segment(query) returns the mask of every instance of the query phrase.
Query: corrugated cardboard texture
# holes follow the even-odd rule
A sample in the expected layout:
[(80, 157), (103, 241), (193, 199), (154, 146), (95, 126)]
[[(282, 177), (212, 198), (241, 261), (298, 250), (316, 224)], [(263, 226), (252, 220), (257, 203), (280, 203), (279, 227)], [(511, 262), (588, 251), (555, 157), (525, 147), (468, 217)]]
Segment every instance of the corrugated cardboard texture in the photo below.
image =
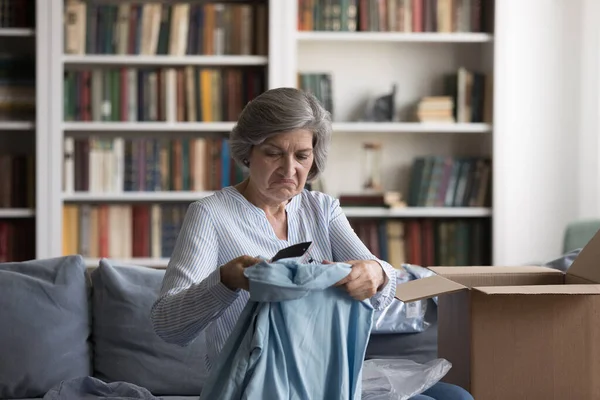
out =
[(472, 294), (471, 371), (471, 392), (476, 400), (537, 399), (567, 400), (571, 399), (584, 400), (600, 399), (600, 322), (600, 296), (528, 295), (490, 296), (473, 290)]
[(395, 297), (404, 302), (409, 302), (427, 298), (431, 298), (443, 293), (450, 293), (462, 290), (466, 290), (465, 286), (461, 285), (443, 277), (436, 275), (434, 276), (420, 279), (407, 282), (396, 286), (396, 293)]
[(471, 311), (470, 306), (470, 291), (464, 290), (449, 295), (445, 295), (439, 299), (438, 312), (438, 356), (446, 359), (452, 363), (452, 367), (443, 379), (444, 381), (456, 384), (466, 389), (470, 387), (470, 361), (471, 357), (470, 350)]
[(513, 294), (526, 295), (541, 295), (545, 294), (570, 295), (596, 295), (600, 294), (600, 285), (597, 284), (589, 285), (574, 285), (552, 285), (530, 286), (499, 286), (474, 288), (473, 290), (481, 292), (490, 295), (509, 295)]
[(595, 283), (600, 283), (600, 230), (594, 236), (582, 250), (575, 259), (567, 271), (567, 274), (586, 279)]
[(560, 271), (543, 267), (435, 267), (430, 270), (453, 281), (461, 284), (469, 288), (482, 286), (544, 285), (563, 284), (565, 275)]

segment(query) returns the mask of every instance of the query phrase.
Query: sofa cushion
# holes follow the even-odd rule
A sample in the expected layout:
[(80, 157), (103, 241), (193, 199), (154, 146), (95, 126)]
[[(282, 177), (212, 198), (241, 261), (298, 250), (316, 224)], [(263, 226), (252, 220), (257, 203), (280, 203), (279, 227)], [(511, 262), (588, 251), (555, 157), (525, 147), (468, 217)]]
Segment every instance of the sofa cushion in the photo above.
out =
[(90, 328), (88, 299), (84, 261), (80, 256), (68, 256), (59, 258), (0, 264), (0, 398), (4, 399), (37, 397), (41, 397), (49, 390), (63, 380), (89, 375), (91, 371), (90, 353), (88, 343)]
[(158, 296), (165, 270), (157, 270), (144, 267), (111, 265), (111, 261), (102, 259), (98, 268), (91, 273), (93, 290), (92, 304), (93, 312), (94, 375), (107, 382), (122, 381), (133, 383), (149, 390), (155, 395), (172, 395), (183, 396), (200, 394), (205, 375), (205, 366), (204, 336), (200, 337), (186, 348), (165, 342), (155, 334), (150, 318), (150, 310)]

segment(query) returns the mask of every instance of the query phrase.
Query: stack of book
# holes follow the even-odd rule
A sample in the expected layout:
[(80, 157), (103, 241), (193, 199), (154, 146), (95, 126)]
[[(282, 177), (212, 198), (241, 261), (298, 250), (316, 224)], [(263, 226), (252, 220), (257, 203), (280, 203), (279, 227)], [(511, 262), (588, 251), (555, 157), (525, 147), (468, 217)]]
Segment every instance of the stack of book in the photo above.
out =
[(454, 104), (452, 97), (446, 96), (440, 96), (438, 97), (425, 97), (419, 102), (417, 112), (417, 117), (420, 122), (450, 123), (454, 123), (455, 119), (453, 114)]

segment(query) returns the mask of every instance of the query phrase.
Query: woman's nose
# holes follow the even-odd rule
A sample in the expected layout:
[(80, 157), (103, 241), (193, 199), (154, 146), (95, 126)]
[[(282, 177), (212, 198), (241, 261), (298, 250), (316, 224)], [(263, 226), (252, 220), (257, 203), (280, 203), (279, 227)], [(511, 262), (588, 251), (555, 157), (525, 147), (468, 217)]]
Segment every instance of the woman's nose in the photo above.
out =
[(289, 157), (284, 157), (283, 160), (282, 171), (285, 176), (286, 177), (290, 177), (294, 175), (295, 169), (295, 164), (293, 158)]

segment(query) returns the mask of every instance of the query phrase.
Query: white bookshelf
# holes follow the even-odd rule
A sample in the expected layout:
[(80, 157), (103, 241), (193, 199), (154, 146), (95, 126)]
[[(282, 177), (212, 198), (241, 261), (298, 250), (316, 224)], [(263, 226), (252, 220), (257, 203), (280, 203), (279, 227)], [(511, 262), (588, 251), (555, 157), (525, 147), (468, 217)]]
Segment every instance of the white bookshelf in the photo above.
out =
[[(62, 206), (67, 203), (96, 201), (92, 196), (78, 198), (79, 194), (63, 194), (61, 190), (63, 137), (84, 135), (195, 134), (227, 133), (233, 124), (97, 124), (63, 123), (62, 73), (68, 68), (124, 66), (214, 65), (268, 65), (268, 88), (297, 85), (297, 72), (332, 72), (334, 76), (334, 134), (326, 174), (325, 191), (334, 195), (342, 189), (356, 193), (360, 187), (344, 178), (359, 175), (360, 144), (367, 138), (382, 140), (385, 145), (383, 156), (384, 167), (393, 172), (383, 184), (391, 189), (406, 180), (409, 160), (438, 151), (444, 154), (471, 155), (489, 155), (493, 160), (493, 209), (372, 210), (373, 213), (400, 213), (399, 218), (409, 215), (442, 217), (439, 213), (457, 213), (448, 217), (486, 216), (493, 219), (493, 262), (499, 265), (517, 265), (559, 255), (560, 243), (566, 222), (580, 215), (580, 209), (596, 209), (598, 194), (585, 185), (585, 160), (597, 160), (597, 145), (583, 146), (577, 140), (581, 113), (597, 120), (594, 102), (577, 102), (579, 86), (595, 94), (597, 70), (583, 64), (582, 53), (573, 43), (582, 43), (581, 27), (598, 27), (597, 12), (584, 12), (594, 2), (588, 1), (586, 6), (567, 2), (548, 8), (545, 0), (518, 1), (508, 0), (496, 1), (494, 34), (423, 34), (366, 32), (297, 32), (297, 0), (269, 0), (269, 58), (217, 58), (102, 56), (67, 56), (63, 54), (63, 0), (36, 0), (38, 19), (36, 29), (26, 31), (0, 30), (0, 37), (17, 36), (36, 38), (38, 69), (37, 83), (38, 105), (35, 127), (1, 127), (7, 134), (0, 137), (12, 138), (14, 131), (34, 129), (37, 152), (37, 200), (36, 213), (38, 258), (62, 254)], [(377, 124), (358, 122), (365, 102), (388, 92), (393, 82), (398, 84), (396, 109), (406, 110), (417, 97), (440, 91), (441, 82), (433, 78), (455, 70), (461, 63), (470, 68), (482, 68), (494, 76), (494, 125), (468, 124), (436, 125), (414, 124), (404, 117), (393, 123)], [(579, 158), (579, 147), (588, 152), (585, 159)], [(556, 154), (571, 162), (557, 162)], [(578, 65), (585, 66), (584, 80)], [(598, 58), (590, 52), (586, 61)], [(556, 99), (574, 99), (567, 102)]]
[(131, 66), (187, 66), (189, 65), (198, 66), (263, 66), (268, 64), (268, 57), (262, 56), (238, 56), (234, 55), (212, 56), (194, 55), (178, 56), (158, 55), (154, 56), (136, 55), (63, 55), (62, 59), (64, 65), (75, 66), (75, 65), (82, 66), (99, 65), (116, 66), (126, 65)]
[(485, 33), (409, 33), (387, 32), (318, 32), (300, 31), (295, 34), (297, 40), (303, 42), (343, 42), (354, 43), (359, 42), (380, 43), (384, 42), (389, 43), (470, 43), (487, 43), (493, 41), (493, 36)]
[(35, 210), (26, 208), (10, 208), (4, 209), (0, 208), (0, 218), (12, 219), (19, 218), (29, 218), (35, 216)]

